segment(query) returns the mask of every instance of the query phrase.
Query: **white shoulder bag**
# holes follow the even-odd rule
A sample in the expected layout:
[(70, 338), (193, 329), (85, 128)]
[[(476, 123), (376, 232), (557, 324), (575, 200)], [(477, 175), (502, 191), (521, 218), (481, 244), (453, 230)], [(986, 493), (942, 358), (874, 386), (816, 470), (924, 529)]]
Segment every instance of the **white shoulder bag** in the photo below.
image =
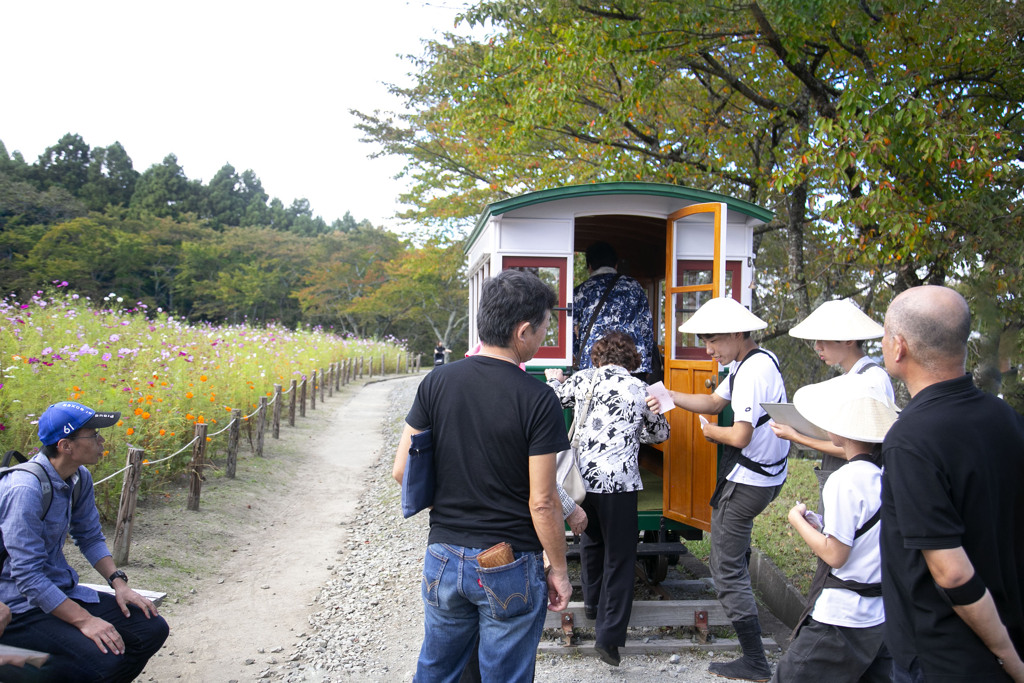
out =
[(594, 368), (582, 411), (577, 410), (569, 430), (570, 448), (558, 453), (556, 459), (556, 478), (560, 485), (573, 500), (578, 504), (582, 503), (586, 494), (586, 489), (580, 469), (578, 453), (579, 441), (579, 433), (582, 429), (589, 411), (591, 403), (599, 369)]

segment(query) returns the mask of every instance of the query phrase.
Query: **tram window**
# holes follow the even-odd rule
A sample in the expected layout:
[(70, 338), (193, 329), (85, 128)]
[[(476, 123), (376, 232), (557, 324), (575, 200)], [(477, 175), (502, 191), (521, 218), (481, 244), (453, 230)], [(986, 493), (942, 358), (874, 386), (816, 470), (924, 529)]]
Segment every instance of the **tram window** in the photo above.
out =
[[(676, 287), (705, 287), (709, 289), (674, 293), (673, 297), (674, 315), (674, 343), (676, 359), (686, 359), (707, 360), (707, 355), (704, 347), (695, 334), (685, 334), (679, 331), (678, 327), (691, 317), (699, 307), (711, 298), (712, 272), (710, 262), (679, 261), (677, 265)], [(731, 261), (726, 263), (724, 290), (728, 295), (738, 298), (735, 283), (739, 281), (740, 262)]]
[(536, 356), (538, 358), (561, 358), (567, 356), (566, 331), (566, 319), (567, 284), (566, 280), (567, 258), (533, 257), (505, 257), (504, 264), (506, 268), (533, 273), (556, 292), (558, 300), (556, 309), (552, 311), (546, 336), (544, 341)]

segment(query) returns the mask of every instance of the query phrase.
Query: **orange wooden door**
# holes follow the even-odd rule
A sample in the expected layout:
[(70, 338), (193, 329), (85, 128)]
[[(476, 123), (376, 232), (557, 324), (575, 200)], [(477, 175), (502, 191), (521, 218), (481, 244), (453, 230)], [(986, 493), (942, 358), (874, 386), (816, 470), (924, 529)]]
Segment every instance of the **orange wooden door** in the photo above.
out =
[[(711, 393), (716, 386), (719, 370), (716, 362), (710, 359), (697, 338), (678, 332), (678, 327), (706, 301), (727, 292), (735, 297), (739, 271), (726, 268), (725, 249), (726, 204), (721, 203), (693, 205), (670, 215), (667, 221), (665, 300), (665, 385), (672, 390), (687, 393)], [(668, 413), (671, 435), (664, 452), (663, 516), (710, 532), (711, 510), (709, 501), (716, 482), (717, 446), (703, 439), (697, 415), (677, 408)]]

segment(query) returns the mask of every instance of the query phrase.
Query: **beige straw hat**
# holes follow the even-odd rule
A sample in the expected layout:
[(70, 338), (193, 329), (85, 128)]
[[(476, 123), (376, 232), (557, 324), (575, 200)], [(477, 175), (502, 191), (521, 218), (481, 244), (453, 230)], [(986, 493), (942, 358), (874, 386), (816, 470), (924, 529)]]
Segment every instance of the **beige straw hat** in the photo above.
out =
[(829, 432), (852, 440), (870, 443), (881, 443), (889, 429), (897, 418), (897, 409), (880, 386), (866, 375), (847, 374), (823, 382), (802, 387), (794, 394), (793, 401), (797, 411), (813, 424)]
[(882, 337), (884, 333), (883, 327), (869, 317), (850, 299), (827, 301), (816, 309), (806, 318), (789, 331), (790, 336), (804, 339), (815, 340), (840, 341), (873, 339)]
[(729, 297), (718, 297), (705, 302), (689, 319), (679, 326), (679, 331), (689, 334), (721, 334), (752, 331), (767, 328), (767, 323), (752, 313), (736, 300)]

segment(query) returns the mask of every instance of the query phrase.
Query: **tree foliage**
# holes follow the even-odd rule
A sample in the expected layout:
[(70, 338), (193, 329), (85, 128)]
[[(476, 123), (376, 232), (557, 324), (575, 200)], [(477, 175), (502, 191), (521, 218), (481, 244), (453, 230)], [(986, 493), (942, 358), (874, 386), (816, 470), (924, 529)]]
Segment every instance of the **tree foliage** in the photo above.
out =
[(954, 282), (976, 303), (994, 296), (996, 311), (975, 305), (983, 326), (998, 336), (1016, 333), (1022, 322), (1020, 278), (1024, 257), (1019, 201), (1022, 185), (1022, 10), (1019, 3), (997, 0), (938, 3), (928, 0), (772, 0), (714, 3), (691, 0), (497, 0), (480, 2), (464, 16), (467, 23), (494, 27), (487, 41), (450, 36), (429, 45), (413, 87), (395, 89), (407, 104), (403, 114), (361, 114), (361, 130), (383, 153), (403, 155), (414, 188), (404, 200), (417, 207), (409, 215), (425, 221), (472, 215), (481, 205), (526, 191), (563, 184), (615, 180), (640, 180), (679, 183), (743, 198), (774, 210), (778, 218), (759, 235), (757, 306), (778, 335), (824, 299), (854, 295), (870, 309), (881, 310), (895, 291), (926, 282)]

